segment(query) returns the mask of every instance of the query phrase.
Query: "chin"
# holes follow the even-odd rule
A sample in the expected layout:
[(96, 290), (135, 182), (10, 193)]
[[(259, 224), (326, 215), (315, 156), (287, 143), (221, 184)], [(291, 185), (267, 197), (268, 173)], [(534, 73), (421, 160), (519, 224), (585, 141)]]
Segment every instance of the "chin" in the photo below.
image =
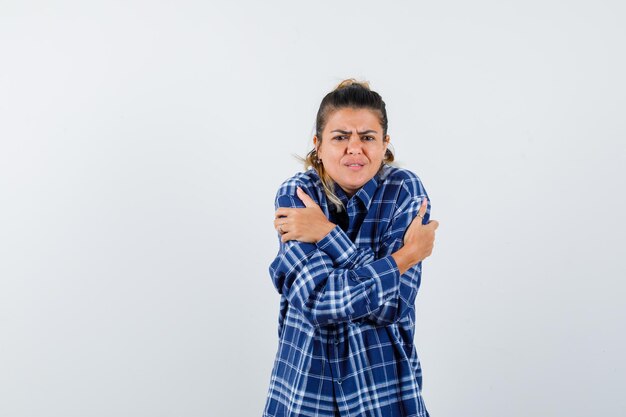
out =
[(361, 181), (363, 182), (353, 183), (347, 183), (347, 187), (348, 187), (353, 190), (357, 191), (368, 181)]
[(376, 173), (360, 173), (359, 177), (351, 176), (344, 176), (344, 178), (339, 178), (339, 181), (335, 180), (344, 189), (348, 188), (355, 191), (355, 192), (367, 183)]

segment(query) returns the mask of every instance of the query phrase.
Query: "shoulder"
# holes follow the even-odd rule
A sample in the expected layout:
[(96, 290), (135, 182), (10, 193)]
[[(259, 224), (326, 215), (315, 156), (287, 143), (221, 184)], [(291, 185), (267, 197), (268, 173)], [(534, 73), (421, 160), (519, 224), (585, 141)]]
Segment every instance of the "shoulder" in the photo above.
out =
[(305, 207), (296, 194), (297, 187), (301, 187), (305, 192), (315, 200), (316, 199), (317, 191), (322, 189), (321, 182), (315, 170), (311, 168), (304, 172), (299, 172), (288, 178), (283, 181), (276, 192), (275, 201), (275, 207)]
[(382, 183), (388, 186), (395, 188), (397, 187), (399, 192), (406, 195), (408, 197), (414, 197), (427, 195), (422, 182), (418, 175), (412, 171), (404, 168), (388, 165), (381, 176)]
[(295, 195), (297, 186), (300, 186), (302, 188), (311, 188), (317, 186), (317, 183), (320, 181), (315, 170), (314, 169), (310, 169), (304, 172), (299, 172), (288, 178), (284, 180), (278, 188), (277, 195)]

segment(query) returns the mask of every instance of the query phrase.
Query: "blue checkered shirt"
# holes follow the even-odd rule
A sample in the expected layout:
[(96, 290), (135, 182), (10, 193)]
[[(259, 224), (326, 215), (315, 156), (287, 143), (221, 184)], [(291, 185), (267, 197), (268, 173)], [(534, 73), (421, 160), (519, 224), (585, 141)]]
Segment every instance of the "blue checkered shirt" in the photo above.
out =
[[(317, 172), (313, 169), (296, 174), (282, 183), (275, 198), (275, 207), (305, 207), (295, 192), (299, 185), (321, 208), (329, 220), (338, 225), (317, 243), (307, 243), (293, 240), (283, 243), (278, 235), (279, 250), (269, 269), (274, 286), (281, 296), (278, 323), (278, 348), (271, 375), (263, 417), (348, 417), (429, 417), (422, 396), (422, 371), (414, 343), (415, 315), (414, 303), (421, 281), (421, 262), (401, 275), (391, 254), (403, 246), (403, 234), (418, 212), (426, 192), (419, 178), (409, 170), (384, 164), (375, 176), (350, 198), (336, 185), (335, 192), (348, 210), (338, 213), (327, 199)], [(430, 200), (422, 223), (427, 223), (430, 216)]]

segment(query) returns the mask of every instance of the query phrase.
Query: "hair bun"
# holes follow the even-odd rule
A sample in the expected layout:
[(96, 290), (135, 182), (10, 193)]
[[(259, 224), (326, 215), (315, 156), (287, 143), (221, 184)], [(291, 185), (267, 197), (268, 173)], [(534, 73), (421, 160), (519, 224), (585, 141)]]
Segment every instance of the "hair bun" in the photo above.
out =
[(359, 86), (368, 90), (370, 90), (369, 82), (365, 81), (358, 81), (354, 78), (344, 79), (341, 83), (340, 82), (334, 90), (338, 90), (349, 86), (355, 85)]

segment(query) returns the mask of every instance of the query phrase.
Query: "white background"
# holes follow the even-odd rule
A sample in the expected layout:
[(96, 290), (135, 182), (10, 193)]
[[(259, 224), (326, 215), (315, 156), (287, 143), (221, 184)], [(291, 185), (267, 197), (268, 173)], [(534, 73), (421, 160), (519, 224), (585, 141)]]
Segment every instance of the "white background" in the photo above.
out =
[(390, 133), (399, 164), (419, 174), (432, 200), (432, 217), (440, 222), (433, 256), (424, 262), (423, 283), (417, 298), (417, 346), (424, 372), (424, 397), (431, 416), (626, 416), (625, 266), (626, 108), (626, 8), (621, 1), (399, 1), (219, 2), (175, 1), (42, 2), (0, 1), (0, 415), (4, 417), (165, 416), (261, 416), (277, 344), (278, 297), (267, 271), (279, 245), (272, 223), (274, 194), (282, 181), (302, 168), (292, 154), (304, 155), (311, 147), (315, 114), (322, 97), (344, 78), (366, 79), (388, 104)]

